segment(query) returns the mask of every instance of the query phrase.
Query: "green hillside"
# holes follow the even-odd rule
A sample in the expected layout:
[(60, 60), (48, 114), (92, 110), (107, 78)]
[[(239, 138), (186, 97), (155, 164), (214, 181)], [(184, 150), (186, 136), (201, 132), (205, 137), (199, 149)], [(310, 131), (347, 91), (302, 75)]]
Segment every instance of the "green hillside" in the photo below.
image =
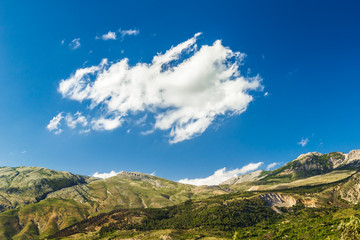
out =
[[(56, 233), (51, 238), (74, 239), (284, 239), (339, 239), (347, 234), (352, 228), (348, 226), (356, 215), (360, 215), (360, 208), (340, 198), (341, 188), (346, 185), (354, 179), (350, 178), (335, 183), (306, 187), (299, 187), (276, 191), (232, 193), (199, 200), (189, 200), (178, 205), (157, 209), (134, 209), (130, 210), (120, 209), (108, 213), (104, 213), (75, 224)], [(359, 177), (360, 173), (353, 176)], [(354, 230), (360, 233), (360, 229)]]
[(4, 210), (31, 203), (37, 202), (46, 198), (47, 194), (63, 188), (85, 183), (91, 179), (86, 176), (75, 175), (68, 172), (56, 171), (39, 167), (0, 167), (0, 210)]
[(72, 199), (80, 203), (90, 204), (93, 207), (95, 212), (108, 211), (117, 208), (157, 208), (177, 204), (193, 198), (198, 198), (227, 193), (230, 191), (216, 186), (210, 187), (205, 186), (199, 187), (183, 184), (175, 182), (147, 174), (123, 172), (113, 177), (101, 180), (94, 181), (90, 183), (62, 189), (48, 195), (47, 198)]

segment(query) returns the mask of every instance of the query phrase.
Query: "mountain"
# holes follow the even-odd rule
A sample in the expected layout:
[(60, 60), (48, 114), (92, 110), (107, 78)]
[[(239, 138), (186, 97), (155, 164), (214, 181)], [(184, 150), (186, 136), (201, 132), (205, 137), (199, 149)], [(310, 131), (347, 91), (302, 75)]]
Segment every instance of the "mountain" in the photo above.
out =
[(196, 186), (183, 184), (143, 173), (122, 172), (115, 176), (105, 179), (88, 177), (65, 172), (36, 167), (0, 168), (0, 239), (46, 239), (50, 238), (93, 239), (213, 239), (258, 239), (262, 236), (269, 236), (263, 239), (279, 239), (287, 235), (294, 239), (311, 239), (313, 231), (324, 238), (332, 236), (337, 240), (341, 233), (334, 226), (340, 225), (340, 220), (347, 221), (349, 217), (360, 213), (360, 174), (358, 170), (360, 166), (360, 150), (353, 150), (347, 154), (339, 152), (324, 154), (315, 152), (303, 154), (278, 169), (271, 171), (257, 171), (230, 179), (217, 186)]
[(335, 152), (327, 154), (323, 154), (316, 152), (310, 152), (312, 153), (303, 154), (298, 157), (294, 160), (288, 163), (282, 167), (278, 169), (271, 172), (265, 179), (280, 178), (287, 179), (287, 178), (292, 180), (299, 179), (330, 172), (343, 164), (346, 158), (345, 154), (339, 152)]

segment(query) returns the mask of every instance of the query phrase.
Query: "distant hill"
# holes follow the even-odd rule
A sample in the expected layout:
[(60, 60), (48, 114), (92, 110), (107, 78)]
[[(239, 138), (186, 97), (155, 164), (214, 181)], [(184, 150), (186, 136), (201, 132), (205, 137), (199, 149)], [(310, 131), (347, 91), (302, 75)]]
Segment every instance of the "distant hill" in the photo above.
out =
[(37, 202), (45, 198), (50, 193), (64, 188), (86, 183), (92, 179), (91, 177), (77, 175), (67, 172), (57, 171), (39, 167), (0, 167), (0, 209), (4, 210), (31, 203)]
[(47, 198), (67, 199), (71, 199), (81, 203), (87, 203), (93, 206), (95, 211), (104, 211), (111, 210), (115, 208), (156, 208), (174, 205), (193, 198), (209, 197), (214, 195), (227, 193), (231, 190), (224, 189), (217, 186), (203, 186), (199, 187), (175, 182), (158, 177), (141, 173), (123, 172), (109, 178), (95, 181), (88, 184), (83, 184), (61, 189), (48, 195)]

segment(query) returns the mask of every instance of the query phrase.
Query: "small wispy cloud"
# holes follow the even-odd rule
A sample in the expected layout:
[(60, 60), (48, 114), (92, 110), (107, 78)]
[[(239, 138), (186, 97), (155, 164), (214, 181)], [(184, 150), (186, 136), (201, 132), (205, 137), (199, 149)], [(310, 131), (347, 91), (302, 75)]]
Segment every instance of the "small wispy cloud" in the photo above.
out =
[(74, 39), (69, 43), (69, 47), (73, 50), (74, 50), (78, 49), (81, 45), (80, 42), (80, 38), (76, 38)]
[(300, 142), (298, 142), (299, 145), (303, 147), (304, 147), (308, 144), (309, 140), (308, 138), (302, 138)]
[(189, 184), (198, 186), (203, 185), (217, 185), (233, 177), (237, 177), (238, 175), (245, 174), (249, 172), (257, 170), (263, 163), (264, 162), (259, 162), (257, 163), (250, 163), (239, 169), (237, 167), (236, 169), (227, 171), (225, 167), (216, 171), (210, 176), (205, 178), (201, 178), (189, 179), (187, 178), (179, 180), (180, 183)]
[(266, 171), (267, 169), (268, 171), (274, 168), (280, 164), (280, 163), (275, 162), (270, 164), (266, 167)]
[(144, 115), (144, 116), (139, 119), (135, 121), (135, 125), (140, 126), (144, 126), (147, 118), (147, 114)]
[(141, 32), (137, 29), (133, 29), (123, 30), (119, 29), (119, 31), (121, 35), (122, 39), (123, 38), (126, 36), (135, 36), (139, 34)]
[(63, 131), (60, 127), (61, 123), (60, 123), (63, 118), (63, 114), (61, 111), (60, 113), (53, 117), (50, 121), (46, 127), (49, 131), (54, 133), (55, 134), (59, 134)]
[(61, 40), (60, 44), (63, 45), (64, 45), (65, 41), (64, 39), (62, 40)]
[(22, 154), (26, 154), (27, 152), (28, 151), (24, 150), (20, 153)]
[(95, 39), (110, 40), (116, 40), (117, 37), (115, 32), (109, 31), (108, 33), (104, 34), (101, 36), (100, 37), (96, 36)]
[(51, 119), (46, 128), (51, 132), (58, 135), (59, 134), (63, 132), (63, 127), (64, 125), (71, 129), (76, 129), (74, 128), (80, 127), (79, 133), (88, 133), (91, 129), (87, 128), (88, 124), (89, 124), (87, 118), (83, 116), (81, 112), (77, 112), (73, 115), (69, 113), (65, 114), (64, 112), (61, 112)]

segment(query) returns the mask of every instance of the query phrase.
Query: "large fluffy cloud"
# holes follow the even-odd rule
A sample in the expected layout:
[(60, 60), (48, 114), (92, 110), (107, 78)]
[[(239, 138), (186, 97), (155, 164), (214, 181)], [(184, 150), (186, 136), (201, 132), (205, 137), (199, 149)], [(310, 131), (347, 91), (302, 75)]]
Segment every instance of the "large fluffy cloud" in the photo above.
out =
[(131, 119), (148, 112), (154, 117), (150, 132), (157, 130), (169, 131), (170, 142), (175, 143), (198, 136), (204, 132), (219, 115), (238, 115), (245, 111), (252, 100), (251, 91), (262, 89), (260, 76), (248, 77), (241, 75), (239, 68), (244, 58), (244, 54), (232, 51), (229, 47), (224, 47), (219, 39), (211, 45), (203, 45), (199, 48), (196, 43), (200, 34), (198, 33), (194, 37), (171, 48), (164, 53), (154, 56), (151, 63), (138, 63), (131, 67), (127, 58), (113, 63), (104, 58), (99, 65), (77, 69), (74, 74), (60, 82), (58, 90), (64, 97), (81, 102), (86, 100), (90, 102), (91, 109), (101, 109), (101, 114), (90, 121), (93, 130), (111, 130), (121, 126), (124, 119)]
[(198, 186), (203, 185), (218, 185), (223, 182), (233, 177), (235, 177), (239, 175), (239, 174), (243, 174), (256, 170), (264, 163), (260, 162), (257, 162), (259, 163), (251, 163), (239, 169), (237, 168), (233, 170), (227, 171), (225, 167), (214, 172), (214, 174), (208, 177), (204, 178), (189, 179), (187, 178), (179, 180), (180, 183), (182, 183), (194, 185)]

